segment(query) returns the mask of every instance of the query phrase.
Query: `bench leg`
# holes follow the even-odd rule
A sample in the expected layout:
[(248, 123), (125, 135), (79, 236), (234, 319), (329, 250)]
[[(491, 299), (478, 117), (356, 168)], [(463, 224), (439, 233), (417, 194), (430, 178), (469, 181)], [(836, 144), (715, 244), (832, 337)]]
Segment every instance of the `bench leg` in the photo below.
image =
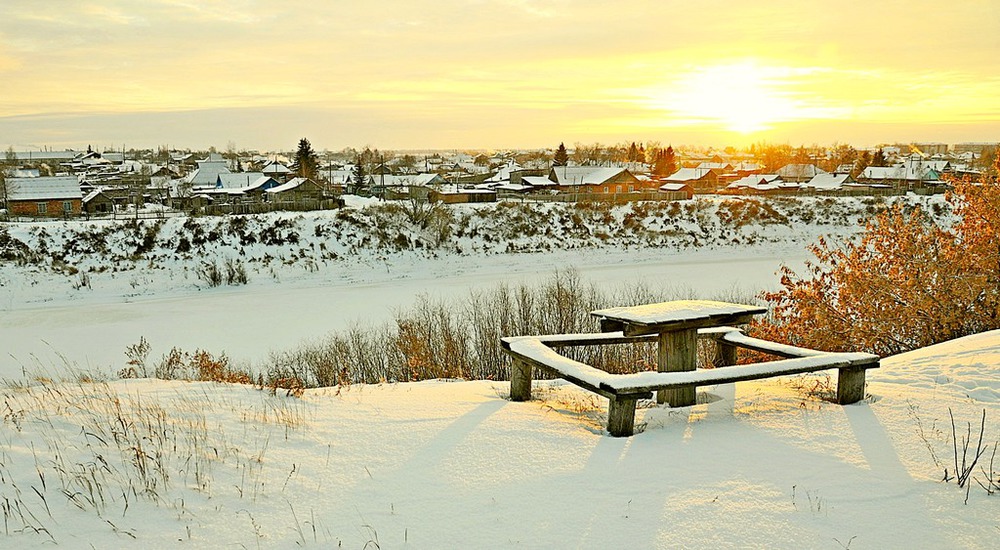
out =
[(511, 386), (510, 397), (511, 401), (528, 401), (531, 399), (532, 365), (514, 358), (511, 365), (510, 378)]
[[(697, 329), (688, 329), (679, 331), (660, 334), (658, 342), (658, 371), (663, 372), (694, 371), (697, 367)], [(674, 389), (657, 390), (657, 402), (661, 404), (666, 403), (673, 407), (680, 407), (696, 405), (696, 390), (694, 386)]]
[(716, 354), (714, 364), (715, 367), (719, 367), (732, 366), (737, 364), (737, 347), (722, 341), (716, 341)]
[(837, 391), (837, 397), (838, 403), (844, 405), (858, 402), (864, 398), (865, 384), (865, 373), (866, 369), (862, 368), (839, 368)]
[(609, 401), (608, 424), (607, 430), (610, 435), (616, 437), (626, 437), (634, 435), (634, 420), (637, 401), (637, 396), (633, 395), (623, 395), (621, 396), (612, 396)]

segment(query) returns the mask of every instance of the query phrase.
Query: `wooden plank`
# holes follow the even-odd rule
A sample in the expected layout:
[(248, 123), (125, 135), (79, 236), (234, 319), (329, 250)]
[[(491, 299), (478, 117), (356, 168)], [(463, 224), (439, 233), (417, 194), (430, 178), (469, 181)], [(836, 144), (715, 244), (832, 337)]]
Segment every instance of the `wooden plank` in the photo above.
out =
[(869, 368), (878, 368), (877, 364), (852, 365), (850, 360), (832, 360), (828, 363), (799, 366), (790, 366), (786, 368), (775, 369), (760, 373), (747, 368), (761, 365), (761, 363), (733, 366), (722, 369), (712, 369), (700, 370), (695, 373), (686, 373), (685, 380), (671, 381), (669, 376), (664, 376), (664, 381), (651, 384), (641, 385), (618, 386), (609, 390), (621, 393), (628, 393), (680, 388), (722, 384), (761, 379), (834, 369), (859, 369), (863, 371)]
[[(658, 360), (657, 364), (659, 372), (688, 372), (697, 370), (697, 332), (694, 328), (682, 331), (670, 332), (661, 335), (658, 339)], [(695, 386), (682, 386), (671, 389), (660, 389), (657, 393), (657, 403), (666, 403), (673, 407), (689, 406), (695, 404), (696, 398)]]
[(617, 393), (601, 387), (595, 386), (586, 381), (573, 376), (559, 370), (550, 365), (510, 350), (504, 351), (518, 360), (540, 369), (548, 374), (568, 381), (583, 388), (608, 398), (613, 396)]

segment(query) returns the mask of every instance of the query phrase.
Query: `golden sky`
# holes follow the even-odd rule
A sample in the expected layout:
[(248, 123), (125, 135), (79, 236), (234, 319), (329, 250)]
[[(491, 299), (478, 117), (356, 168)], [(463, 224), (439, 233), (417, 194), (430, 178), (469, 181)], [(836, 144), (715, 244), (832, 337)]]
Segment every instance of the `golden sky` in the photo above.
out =
[(559, 143), (640, 141), (723, 146), (765, 141), (798, 144), (846, 142), (861, 146), (898, 141), (1000, 141), (1000, 0), (925, 1), (787, 0), (660, 0), (395, 0), (283, 1), (227, 0), (1, 0), (0, 11), (0, 145), (16, 147), (195, 147), (290, 149), (305, 135), (319, 150), (371, 145), (385, 149), (553, 147)]

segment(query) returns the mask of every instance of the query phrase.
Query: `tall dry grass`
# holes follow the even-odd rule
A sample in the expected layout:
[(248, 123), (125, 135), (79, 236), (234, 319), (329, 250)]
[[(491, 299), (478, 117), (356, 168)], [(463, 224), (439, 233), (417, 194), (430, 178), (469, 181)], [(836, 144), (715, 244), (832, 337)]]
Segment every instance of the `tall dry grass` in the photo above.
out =
[[(392, 322), (368, 327), (356, 327), (305, 343), (293, 349), (272, 353), (264, 369), (267, 380), (298, 379), (308, 388), (359, 383), (401, 382), (438, 378), (509, 380), (509, 360), (500, 347), (501, 337), (518, 335), (597, 332), (600, 328), (589, 312), (611, 306), (632, 305), (695, 297), (690, 289), (637, 283), (609, 290), (585, 283), (574, 270), (556, 271), (538, 284), (511, 284), (504, 282), (485, 290), (477, 290), (449, 299), (420, 296), (412, 307), (397, 312)], [(631, 344), (615, 346), (592, 346), (560, 350), (569, 356), (615, 373), (634, 372), (655, 368), (655, 344)], [(756, 292), (735, 288), (712, 299), (757, 304)], [(702, 362), (710, 361), (708, 350), (702, 350)]]

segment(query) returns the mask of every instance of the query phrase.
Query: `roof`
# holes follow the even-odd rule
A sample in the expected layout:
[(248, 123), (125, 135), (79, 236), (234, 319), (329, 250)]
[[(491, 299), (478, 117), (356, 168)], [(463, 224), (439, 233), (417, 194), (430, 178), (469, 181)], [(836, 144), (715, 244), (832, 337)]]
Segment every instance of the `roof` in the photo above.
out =
[(624, 168), (612, 167), (576, 166), (563, 166), (559, 167), (553, 167), (550, 174), (554, 175), (556, 183), (560, 185), (591, 185), (602, 184), (628, 170)]
[(523, 176), (521, 179), (522, 183), (534, 187), (548, 187), (556, 185), (556, 182), (554, 182), (547, 177), (543, 176)]
[(268, 174), (282, 174), (291, 173), (290, 169), (281, 163), (276, 161), (272, 161), (267, 164), (262, 170), (263, 173)]
[(800, 186), (814, 188), (820, 190), (834, 190), (841, 189), (844, 185), (853, 181), (850, 174), (838, 174), (822, 173), (815, 176), (807, 182), (803, 182)]
[(311, 179), (301, 178), (294, 178), (283, 184), (267, 189), (266, 192), (271, 193), (279, 193), (292, 190), (297, 188), (308, 182), (310, 182), (316, 185)]
[(10, 201), (55, 200), (82, 199), (82, 193), (79, 182), (76, 176), (60, 176), (58, 177), (21, 178), (11, 178), (7, 180), (7, 198)]
[(825, 171), (812, 164), (788, 164), (777, 171), (778, 175), (784, 178), (797, 178), (802, 179), (807, 178), (811, 178), (818, 174), (825, 173)]
[(696, 167), (699, 169), (715, 169), (725, 171), (733, 170), (734, 168), (731, 164), (723, 162), (702, 162)]
[(665, 181), (672, 182), (683, 182), (699, 180), (711, 173), (718, 173), (719, 169), (709, 168), (682, 168), (665, 179)]
[(217, 185), (219, 174), (231, 173), (224, 160), (204, 160), (198, 162), (198, 168), (192, 172), (186, 177), (186, 181), (195, 186), (212, 186)]
[(229, 189), (242, 188), (250, 187), (255, 182), (261, 178), (266, 177), (263, 173), (257, 172), (243, 172), (231, 173), (227, 172), (218, 174), (216, 185), (218, 187)]
[(666, 183), (660, 186), (658, 190), (670, 192), (675, 191), (680, 191), (691, 187), (687, 184), (682, 182), (675, 183)]
[(420, 173), (422, 174), (404, 175), (387, 175), (373, 174), (368, 176), (369, 185), (383, 185), (389, 187), (427, 186), (428, 185), (444, 183), (444, 179), (438, 174), (430, 173)]

